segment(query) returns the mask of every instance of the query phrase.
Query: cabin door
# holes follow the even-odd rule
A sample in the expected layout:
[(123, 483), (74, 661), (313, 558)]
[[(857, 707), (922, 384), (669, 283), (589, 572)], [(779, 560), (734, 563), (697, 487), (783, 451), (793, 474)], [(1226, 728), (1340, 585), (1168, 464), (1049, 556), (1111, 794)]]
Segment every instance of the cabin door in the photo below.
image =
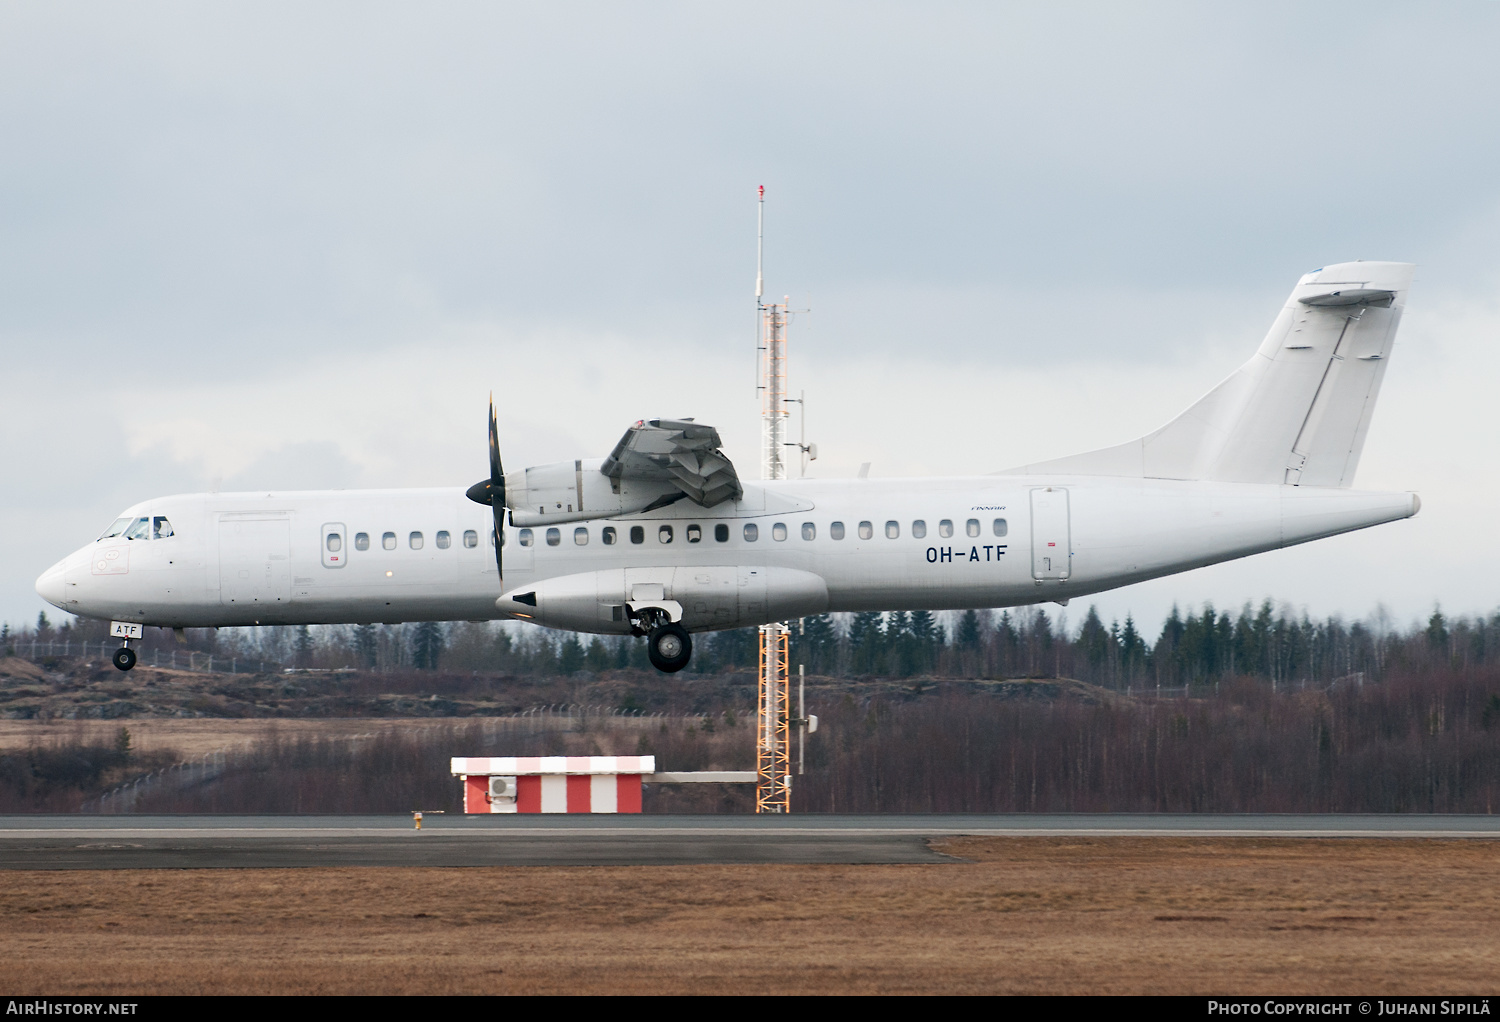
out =
[(1068, 578), (1070, 573), (1070, 529), (1068, 491), (1062, 488), (1047, 487), (1031, 490), (1032, 576), (1038, 580), (1059, 580)]
[(219, 549), (221, 604), (227, 606), (286, 607), (291, 601), (292, 579), (290, 557), (290, 521), (286, 518), (226, 518), (219, 522)]

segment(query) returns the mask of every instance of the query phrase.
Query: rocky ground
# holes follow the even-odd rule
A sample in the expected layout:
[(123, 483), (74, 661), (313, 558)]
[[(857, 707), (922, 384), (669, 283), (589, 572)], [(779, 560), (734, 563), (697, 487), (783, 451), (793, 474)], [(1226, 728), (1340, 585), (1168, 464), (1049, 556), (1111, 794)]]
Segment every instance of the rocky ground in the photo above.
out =
[[(628, 669), (550, 677), (409, 671), (387, 673), (349, 670), (251, 674), (206, 673), (141, 666), (124, 674), (102, 659), (52, 657), (34, 661), (10, 656), (0, 660), (0, 721), (111, 720), (174, 717), (212, 718), (449, 717), (512, 715), (545, 706), (590, 706), (634, 713), (721, 714), (726, 710), (752, 713), (756, 700), (755, 676), (749, 673), (667, 675)], [(1108, 690), (1066, 679), (947, 681), (928, 679), (831, 678), (809, 675), (805, 683), (809, 699), (847, 696), (862, 700), (877, 695), (903, 700), (918, 699), (952, 685), (984, 690), (998, 698), (1055, 699), (1065, 695), (1091, 702), (1125, 698)]]

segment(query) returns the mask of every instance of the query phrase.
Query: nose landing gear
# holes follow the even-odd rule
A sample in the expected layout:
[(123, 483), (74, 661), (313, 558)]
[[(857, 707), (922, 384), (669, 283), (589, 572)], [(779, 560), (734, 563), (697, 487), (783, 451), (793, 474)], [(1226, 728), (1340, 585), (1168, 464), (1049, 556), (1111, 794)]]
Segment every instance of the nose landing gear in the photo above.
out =
[(112, 662), (117, 669), (123, 672), (131, 670), (137, 663), (137, 653), (129, 646), (131, 639), (140, 640), (143, 636), (143, 625), (135, 622), (112, 621), (110, 635), (122, 639), (122, 646), (112, 656)]
[(648, 656), (653, 666), (665, 673), (674, 673), (686, 667), (692, 655), (692, 645), (689, 633), (679, 623), (666, 623), (654, 628), (648, 635)]

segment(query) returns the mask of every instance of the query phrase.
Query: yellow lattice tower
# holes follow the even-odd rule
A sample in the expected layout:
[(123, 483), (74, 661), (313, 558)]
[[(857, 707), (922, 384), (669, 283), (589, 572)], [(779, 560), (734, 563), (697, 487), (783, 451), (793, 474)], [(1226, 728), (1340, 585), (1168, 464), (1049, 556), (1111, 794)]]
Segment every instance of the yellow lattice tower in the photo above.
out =
[(764, 625), (759, 629), (760, 641), (759, 703), (757, 721), (757, 788), (756, 811), (760, 813), (786, 813), (790, 811), (790, 743), (788, 645), (789, 631), (783, 623)]

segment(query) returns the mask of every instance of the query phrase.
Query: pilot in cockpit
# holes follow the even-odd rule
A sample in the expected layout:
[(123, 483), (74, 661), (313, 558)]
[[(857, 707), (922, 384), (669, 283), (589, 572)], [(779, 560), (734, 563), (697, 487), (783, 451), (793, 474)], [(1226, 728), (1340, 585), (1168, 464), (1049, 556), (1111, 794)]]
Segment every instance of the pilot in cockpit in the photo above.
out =
[(164, 539), (173, 537), (175, 533), (168, 519), (164, 516), (123, 518), (116, 521), (99, 539), (122, 538), (128, 540)]

